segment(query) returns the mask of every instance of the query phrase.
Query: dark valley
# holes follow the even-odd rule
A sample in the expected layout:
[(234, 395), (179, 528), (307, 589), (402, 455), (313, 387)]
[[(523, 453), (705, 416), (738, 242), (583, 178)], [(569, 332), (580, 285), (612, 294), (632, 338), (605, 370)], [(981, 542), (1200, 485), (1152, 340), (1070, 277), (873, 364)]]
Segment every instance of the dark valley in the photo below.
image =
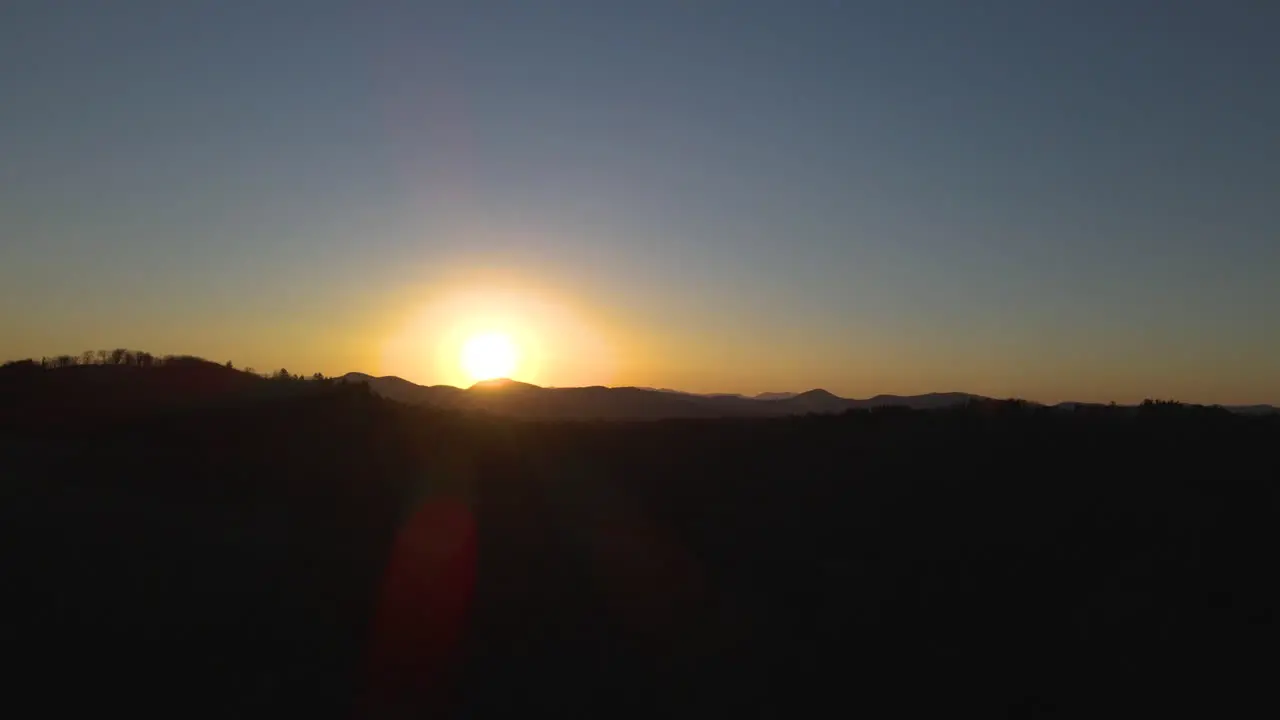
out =
[[(110, 705), (153, 714), (340, 717), (501, 717), (543, 711), (638, 717), (836, 711), (903, 717), (962, 708), (990, 716), (1070, 717), (1243, 707), (1272, 709), (1280, 583), (1270, 570), (1280, 549), (1276, 463), (1280, 417), (1157, 401), (1128, 409), (1086, 405), (1058, 408), (973, 398), (935, 408), (851, 407), (836, 413), (617, 421), (527, 420), (457, 408), (410, 405), (381, 396), (373, 383), (253, 375), (192, 357), (56, 368), (11, 363), (0, 372), (6, 650), (15, 661), (11, 697), (30, 695), (51, 713)], [(500, 384), (453, 393), (549, 393)]]

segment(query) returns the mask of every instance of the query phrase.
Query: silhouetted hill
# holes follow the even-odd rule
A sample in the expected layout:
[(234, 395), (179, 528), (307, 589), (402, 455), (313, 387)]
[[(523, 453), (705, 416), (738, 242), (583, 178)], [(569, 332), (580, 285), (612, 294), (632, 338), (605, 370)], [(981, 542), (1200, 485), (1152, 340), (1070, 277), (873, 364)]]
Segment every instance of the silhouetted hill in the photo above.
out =
[(782, 400), (770, 401), (761, 401), (785, 414), (818, 413), (838, 413), (856, 407), (856, 401), (841, 398), (823, 389), (813, 389)]
[(426, 386), (419, 385), (395, 376), (374, 377), (363, 373), (352, 372), (338, 378), (339, 382), (352, 383), (366, 383), (374, 393), (386, 398), (412, 405), (425, 405), (441, 407), (457, 407), (464, 390), (448, 385)]
[(334, 383), (317, 374), (305, 379), (282, 369), (266, 376), (192, 356), (155, 356), (148, 353), (120, 349), (106, 352), (11, 362), (0, 366), (0, 424), (71, 427), (90, 422), (111, 424), (158, 413), (240, 406), (274, 399), (334, 391)]
[(0, 370), (0, 411), (19, 415), (33, 423), (80, 422), (91, 419), (104, 422), (166, 409), (219, 405), (236, 402), (245, 397), (266, 394), (277, 388), (264, 378), (200, 359), (188, 358), (150, 367), (122, 365), (80, 365), (51, 369), (28, 366), (16, 366)]
[(863, 401), (856, 401), (856, 407), (884, 407), (888, 406), (905, 407), (913, 409), (934, 409), (966, 404), (972, 401), (978, 401), (990, 399), (982, 396), (958, 392), (932, 393), (914, 396), (903, 396), (882, 394)]

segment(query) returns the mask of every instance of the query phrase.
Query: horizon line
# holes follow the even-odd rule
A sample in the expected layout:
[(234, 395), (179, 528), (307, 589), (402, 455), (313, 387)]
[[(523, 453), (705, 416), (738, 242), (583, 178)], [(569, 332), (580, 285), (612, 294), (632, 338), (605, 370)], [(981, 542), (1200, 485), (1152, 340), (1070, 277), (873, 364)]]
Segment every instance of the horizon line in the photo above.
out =
[[(1280, 404), (1263, 401), (1234, 402), (1230, 403), (1181, 400), (1172, 395), (1164, 396), (1146, 395), (1141, 399), (1122, 401), (1113, 399), (1099, 400), (1064, 399), (1053, 402), (1013, 395), (991, 395), (959, 390), (912, 393), (881, 392), (860, 397), (839, 394), (818, 386), (799, 391), (787, 390), (783, 391), (769, 390), (753, 393), (730, 391), (703, 392), (673, 388), (631, 384), (621, 385), (590, 384), (578, 385), (541, 385), (511, 378), (495, 378), (479, 381), (467, 387), (443, 383), (437, 384), (425, 384), (396, 375), (375, 375), (361, 371), (350, 371), (325, 377), (341, 379), (355, 374), (374, 379), (395, 379), (423, 388), (451, 388), (465, 391), (483, 383), (502, 381), (524, 384), (542, 389), (580, 389), (596, 387), (611, 389), (631, 389), (706, 397), (734, 397), (743, 399), (770, 401), (760, 395), (800, 395), (817, 391), (826, 392), (837, 398), (845, 400), (870, 400), (880, 397), (916, 398), (934, 395), (961, 395), (990, 400), (1018, 400), (1049, 407), (1067, 404), (1132, 406), (1139, 405), (1146, 400), (1179, 402), (1184, 404), (1231, 408), (1269, 407), (1278, 408)], [(97, 365), (130, 364), (107, 361), (112, 353), (123, 353), (126, 358), (142, 356), (150, 360), (194, 360), (260, 376), (274, 375), (274, 372), (260, 372), (252, 366), (237, 366), (232, 361), (220, 362), (187, 353), (152, 354), (148, 352), (117, 348), (110, 351), (86, 351), (74, 354), (43, 355), (38, 359), (32, 356), (0, 362), (0, 367), (28, 362), (47, 367), (57, 367), (53, 363), (60, 359), (68, 359), (71, 365)]]
[[(852, 401), (865, 401), (888, 397), (909, 399), (933, 396), (961, 395), (977, 400), (1026, 402), (1045, 407), (1055, 407), (1063, 405), (1080, 405), (1128, 407), (1140, 406), (1145, 402), (1174, 402), (1185, 405), (1228, 408), (1279, 407), (1265, 402), (1239, 403), (1211, 403), (1193, 402), (1161, 397), (1146, 397), (1142, 400), (1130, 402), (1115, 401), (1063, 400), (1056, 402), (1049, 402), (1014, 396), (993, 396), (965, 391), (933, 391), (909, 394), (883, 392), (863, 397), (851, 397), (838, 394), (821, 387), (815, 387), (800, 391), (768, 391), (752, 394), (736, 392), (698, 392), (667, 388), (633, 385), (609, 385), (597, 384), (564, 386), (544, 385), (503, 377), (480, 380), (467, 387), (452, 385), (446, 383), (427, 385), (396, 375), (373, 375), (360, 371), (351, 371), (332, 378), (341, 380), (355, 374), (377, 380), (382, 379), (397, 380), (424, 388), (447, 388), (465, 392), (485, 384), (504, 383), (518, 384), (545, 390), (575, 390), (597, 388), (612, 390), (626, 389), (687, 395), (709, 398), (734, 398), (752, 401), (769, 402), (783, 400), (815, 392), (826, 393), (837, 399)], [(761, 398), (760, 395), (788, 395), (788, 398)]]

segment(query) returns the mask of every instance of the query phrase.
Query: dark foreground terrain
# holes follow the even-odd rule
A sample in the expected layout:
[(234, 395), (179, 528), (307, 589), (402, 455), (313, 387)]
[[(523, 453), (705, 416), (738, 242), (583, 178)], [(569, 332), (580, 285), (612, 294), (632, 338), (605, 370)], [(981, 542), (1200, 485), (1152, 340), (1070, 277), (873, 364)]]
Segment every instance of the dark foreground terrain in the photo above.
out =
[(1277, 492), (1280, 420), (1170, 404), (1065, 411), (994, 402), (936, 411), (862, 410), (836, 416), (631, 423), (533, 423), (410, 408), (373, 396), (363, 386), (221, 380), (218, 393), (196, 393), (180, 382), (118, 375), (101, 383), (132, 383), (129, 393), (69, 391), (48, 372), (30, 371), (0, 385), (0, 518), (6, 701), (17, 716), (54, 716), (68, 710), (141, 714), (333, 718), (422, 716), (509, 717), (549, 711), (560, 717), (774, 715), (1099, 717), (1182, 711), (1275, 714), (1280, 594), (1280, 496)]

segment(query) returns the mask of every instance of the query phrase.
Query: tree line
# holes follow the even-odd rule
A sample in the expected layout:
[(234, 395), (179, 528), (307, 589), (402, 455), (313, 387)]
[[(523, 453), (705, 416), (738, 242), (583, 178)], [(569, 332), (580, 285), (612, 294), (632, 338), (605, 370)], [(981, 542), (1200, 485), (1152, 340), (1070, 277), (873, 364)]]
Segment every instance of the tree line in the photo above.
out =
[[(78, 354), (65, 354), (7, 361), (0, 368), (8, 370), (25, 369), (56, 370), (74, 367), (99, 366), (131, 367), (149, 369), (164, 367), (206, 367), (212, 365), (220, 365), (229, 370), (237, 370), (233, 362), (217, 363), (198, 356), (183, 354), (158, 355), (144, 351), (117, 348), (109, 350), (87, 350)], [(285, 368), (260, 373), (252, 367), (244, 367), (238, 371), (272, 380), (305, 381), (332, 381), (319, 372), (308, 375), (292, 373)]]

